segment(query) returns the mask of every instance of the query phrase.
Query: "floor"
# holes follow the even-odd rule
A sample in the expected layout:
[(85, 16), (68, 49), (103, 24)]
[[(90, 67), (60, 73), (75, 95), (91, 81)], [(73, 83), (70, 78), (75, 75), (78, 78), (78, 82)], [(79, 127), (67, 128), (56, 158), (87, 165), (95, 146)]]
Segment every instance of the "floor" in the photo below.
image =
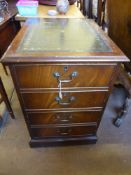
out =
[[(96, 144), (92, 145), (75, 146), (61, 147), (36, 148), (34, 149), (29, 147), (28, 143), (29, 137), (25, 124), (23, 117), (15, 92), (12, 99), (12, 106), (15, 113), (16, 119), (12, 120), (8, 115), (7, 121), (1, 131), (0, 136), (0, 175), (89, 175), (131, 175), (131, 122), (130, 111), (127, 117), (123, 122), (120, 128), (116, 128), (112, 123), (113, 120), (116, 115), (116, 111), (118, 111), (123, 102), (124, 96), (124, 92), (122, 88), (119, 89), (115, 88), (109, 100), (100, 126), (98, 132), (98, 141)], [(7, 78), (5, 75), (4, 82), (10, 97), (13, 86), (9, 77)], [(1, 66), (0, 70), (2, 70)]]

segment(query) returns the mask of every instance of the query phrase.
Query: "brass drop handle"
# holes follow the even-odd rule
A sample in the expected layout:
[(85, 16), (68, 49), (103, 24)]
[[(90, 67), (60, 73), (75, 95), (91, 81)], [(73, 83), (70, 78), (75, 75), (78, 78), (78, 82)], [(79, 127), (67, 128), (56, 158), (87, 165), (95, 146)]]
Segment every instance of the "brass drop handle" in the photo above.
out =
[(73, 96), (69, 97), (67, 101), (64, 102), (61, 98), (57, 96), (56, 98), (55, 96), (55, 100), (59, 103), (57, 104), (64, 105), (70, 105), (72, 101), (76, 100), (75, 99), (75, 97)]
[(61, 135), (64, 136), (69, 135), (72, 130), (69, 128), (60, 128), (56, 131)]
[(61, 83), (67, 83), (72, 81), (74, 77), (75, 78), (77, 75), (78, 77), (78, 72), (75, 71), (73, 72), (69, 75), (69, 79), (65, 79), (65, 80), (60, 79), (61, 76), (59, 72), (54, 72), (53, 74), (56, 79), (57, 77), (57, 81), (60, 82), (61, 80)]
[(72, 119), (72, 115), (68, 115), (70, 116), (66, 115), (66, 116), (62, 114), (62, 115), (57, 114), (56, 116), (55, 114), (55, 119), (59, 121), (59, 122), (63, 122), (64, 123), (68, 122)]

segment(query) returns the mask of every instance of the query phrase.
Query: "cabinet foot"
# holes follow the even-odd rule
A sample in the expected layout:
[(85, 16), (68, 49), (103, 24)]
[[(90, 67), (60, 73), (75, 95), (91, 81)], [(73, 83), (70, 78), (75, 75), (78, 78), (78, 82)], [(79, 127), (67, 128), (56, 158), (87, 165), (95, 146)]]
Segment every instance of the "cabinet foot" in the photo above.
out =
[(129, 98), (127, 97), (123, 106), (120, 112), (115, 120), (114, 119), (114, 124), (116, 127), (120, 127), (120, 126), (122, 123), (124, 119), (124, 117), (125, 119), (128, 113), (131, 102), (131, 98)]

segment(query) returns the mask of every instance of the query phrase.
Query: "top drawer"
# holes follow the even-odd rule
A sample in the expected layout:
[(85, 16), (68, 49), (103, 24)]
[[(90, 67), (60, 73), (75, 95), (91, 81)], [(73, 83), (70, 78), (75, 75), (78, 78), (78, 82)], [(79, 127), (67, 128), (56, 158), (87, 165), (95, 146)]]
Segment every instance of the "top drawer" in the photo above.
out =
[(57, 88), (60, 80), (62, 81), (62, 87), (97, 87), (108, 86), (110, 80), (112, 76), (115, 65), (71, 65), (67, 66), (61, 65), (15, 65), (15, 73), (18, 85), (21, 88)]

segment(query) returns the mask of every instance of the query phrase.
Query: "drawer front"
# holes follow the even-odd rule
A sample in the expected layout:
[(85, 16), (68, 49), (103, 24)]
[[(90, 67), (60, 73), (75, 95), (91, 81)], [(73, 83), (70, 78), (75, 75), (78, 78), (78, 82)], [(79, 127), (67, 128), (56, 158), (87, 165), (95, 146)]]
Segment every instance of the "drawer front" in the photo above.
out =
[(22, 96), (24, 104), (24, 107), (27, 109), (45, 109), (62, 108), (78, 108), (95, 107), (101, 107), (104, 105), (104, 101), (107, 94), (107, 92), (105, 91), (98, 91), (94, 92), (70, 92), (63, 94), (63, 98), (62, 101), (59, 97), (58, 93), (48, 92), (50, 93), (23, 93)]
[(77, 123), (83, 123), (94, 122), (98, 122), (100, 120), (102, 113), (101, 111), (89, 111), (85, 112), (63, 112), (47, 113), (29, 113), (27, 114), (29, 123), (31, 124), (29, 125), (38, 125), (55, 124), (60, 124)]
[(96, 126), (77, 126), (73, 127), (65, 127), (49, 128), (32, 128), (31, 131), (32, 138), (53, 137), (65, 137), (69, 136), (67, 137), (72, 136), (82, 136), (86, 135), (84, 136), (91, 134), (95, 134), (96, 132)]
[(113, 71), (115, 66), (113, 65), (92, 65), (86, 66), (88, 65), (83, 66), (79, 65), (75, 66), (74, 65), (68, 66), (46, 65), (25, 65), (18, 65), (14, 67), (16, 72), (15, 74), (17, 78), (17, 82), (20, 88), (58, 88), (58, 82), (60, 79), (63, 83), (62, 82), (62, 87), (95, 87), (109, 86), (109, 80), (111, 79)]

